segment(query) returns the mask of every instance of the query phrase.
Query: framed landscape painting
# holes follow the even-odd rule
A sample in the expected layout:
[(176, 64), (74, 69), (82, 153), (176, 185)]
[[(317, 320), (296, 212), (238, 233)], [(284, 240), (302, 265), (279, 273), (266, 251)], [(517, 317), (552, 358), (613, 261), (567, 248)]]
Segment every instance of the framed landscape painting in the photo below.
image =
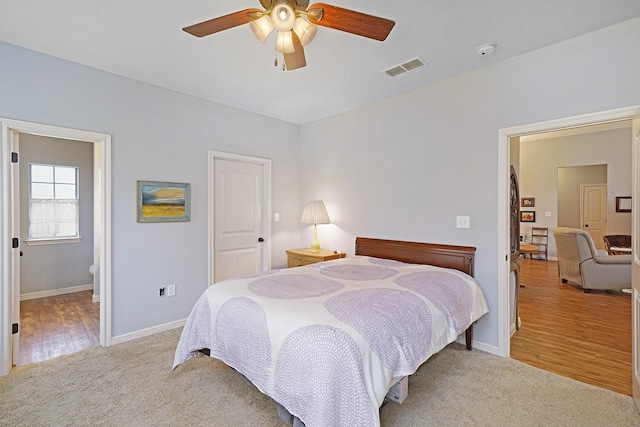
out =
[(186, 183), (160, 182), (152, 181), (138, 181), (137, 182), (137, 222), (165, 222), (190, 221), (190, 184)]

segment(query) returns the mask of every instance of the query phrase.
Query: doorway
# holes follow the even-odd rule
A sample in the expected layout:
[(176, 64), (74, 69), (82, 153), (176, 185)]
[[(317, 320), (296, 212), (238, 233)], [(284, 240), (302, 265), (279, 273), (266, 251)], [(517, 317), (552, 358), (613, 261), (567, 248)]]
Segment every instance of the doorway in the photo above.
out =
[(0, 235), (0, 298), (0, 376), (8, 375), (14, 362), (15, 349), (19, 347), (19, 257), (20, 245), (19, 220), (14, 213), (19, 208), (17, 204), (19, 197), (16, 193), (16, 163), (19, 159), (18, 148), (18, 138), (21, 133), (92, 143), (94, 155), (94, 225), (93, 229), (94, 241), (94, 267), (100, 295), (100, 345), (107, 346), (111, 344), (111, 193), (110, 185), (111, 177), (111, 139), (110, 135), (9, 119), (0, 118), (0, 173), (3, 178), (0, 187), (0, 211), (2, 215)]
[[(509, 155), (509, 150), (515, 148), (509, 145), (510, 138), (516, 138), (526, 135), (530, 135), (557, 130), (574, 129), (582, 130), (586, 126), (618, 123), (622, 121), (630, 122), (638, 117), (640, 109), (636, 106), (629, 108), (558, 120), (515, 128), (499, 130), (499, 138), (501, 159), (505, 162), (504, 166), (500, 163), (504, 176), (499, 177), (500, 185), (500, 202), (505, 201), (505, 209), (508, 209), (508, 192), (502, 190), (502, 181), (508, 182), (506, 172), (512, 161)], [(498, 297), (499, 305), (498, 309), (499, 325), (499, 349), (504, 356), (510, 357), (511, 345), (511, 328), (512, 314), (507, 304), (513, 291), (513, 283), (502, 263), (500, 263)], [(502, 216), (508, 217), (508, 210), (498, 212), (501, 218), (500, 223), (499, 232), (500, 236), (505, 238), (506, 242), (499, 240), (498, 244), (500, 248), (508, 248), (509, 236), (507, 225), (509, 223), (502, 220)], [(635, 327), (632, 320), (627, 316), (627, 322), (629, 322), (629, 329), (635, 331)], [(633, 347), (633, 358), (637, 357), (637, 351)], [(629, 146), (636, 150), (633, 141)], [(635, 191), (635, 183), (632, 183), (632, 192)], [(634, 175), (635, 163), (630, 174)], [(564, 289), (556, 285), (553, 289)], [(634, 361), (633, 370), (637, 366)]]
[[(616, 230), (616, 234), (631, 234), (631, 226), (630, 215), (608, 218), (607, 205), (608, 181), (608, 164), (592, 164), (577, 166), (558, 167), (557, 192), (557, 226), (587, 230), (591, 228), (594, 232), (590, 234), (598, 249), (602, 249), (604, 243), (602, 236), (606, 234), (608, 221), (611, 218), (610, 230)], [(614, 165), (611, 173), (613, 178), (618, 174), (619, 166)], [(620, 184), (616, 183), (613, 187), (615, 192)], [(625, 185), (630, 185), (631, 180), (629, 176)], [(630, 171), (631, 166), (629, 163), (626, 169)], [(626, 219), (626, 225), (622, 222)]]
[[(533, 366), (585, 382), (630, 394), (631, 334), (630, 297), (620, 292), (585, 294), (575, 284), (561, 284), (555, 254), (555, 242), (550, 240), (553, 244), (551, 254), (553, 261), (546, 263), (522, 261), (519, 282), (525, 286), (519, 290), (519, 312), (522, 321), (521, 326), (510, 339), (510, 356)], [(524, 172), (519, 178), (524, 195), (536, 197), (536, 209), (549, 212), (542, 219), (551, 231), (555, 226), (583, 229), (591, 235), (596, 246), (603, 246), (603, 237), (607, 232), (607, 209), (611, 216), (613, 234), (631, 234), (631, 215), (615, 213), (613, 208), (614, 194), (631, 194), (632, 168), (631, 119), (603, 125), (597, 124), (563, 131), (520, 137), (518, 155), (511, 161), (518, 162)], [(607, 207), (607, 189), (608, 182), (612, 190)], [(609, 321), (601, 325), (597, 322), (604, 317)], [(605, 328), (610, 328), (607, 333), (599, 334)], [(610, 382), (599, 380), (606, 376)], [(603, 316), (594, 316), (599, 311)], [(552, 178), (557, 173), (557, 181)]]
[(19, 133), (17, 146), (19, 176), (16, 180), (19, 188), (17, 209), (13, 215), (19, 217), (20, 255), (20, 279), (16, 286), (20, 301), (19, 343), (14, 344), (14, 351), (20, 351), (13, 363), (17, 366), (44, 360), (99, 344), (99, 288), (92, 272), (96, 258), (94, 240), (94, 148), (92, 143), (23, 133)]
[(498, 212), (498, 348), (498, 354), (505, 357), (510, 357), (510, 338), (514, 306), (509, 304), (514, 292), (513, 283), (511, 279), (509, 257), (510, 250), (509, 233), (509, 219), (510, 195), (509, 191), (510, 151), (510, 139), (525, 135), (569, 129), (585, 126), (615, 122), (625, 120), (637, 119), (640, 114), (640, 106), (619, 109), (554, 120), (509, 128), (499, 130), (498, 151), (498, 179), (499, 185)]

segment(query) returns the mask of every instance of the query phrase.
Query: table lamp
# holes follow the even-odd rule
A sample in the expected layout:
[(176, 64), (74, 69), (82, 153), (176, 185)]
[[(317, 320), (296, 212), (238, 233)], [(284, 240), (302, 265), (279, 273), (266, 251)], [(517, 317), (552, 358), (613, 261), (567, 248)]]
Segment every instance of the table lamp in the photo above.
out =
[(304, 224), (313, 224), (314, 228), (313, 241), (312, 239), (310, 250), (313, 252), (320, 252), (320, 244), (317, 238), (317, 224), (330, 224), (330, 219), (328, 213), (322, 200), (311, 200), (313, 201), (308, 201), (302, 214), (300, 222)]

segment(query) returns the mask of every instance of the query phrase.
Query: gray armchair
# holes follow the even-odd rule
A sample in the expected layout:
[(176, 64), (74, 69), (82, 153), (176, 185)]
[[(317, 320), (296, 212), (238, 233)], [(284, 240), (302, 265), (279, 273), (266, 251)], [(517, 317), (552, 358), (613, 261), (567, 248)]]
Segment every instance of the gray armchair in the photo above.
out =
[(597, 251), (591, 237), (587, 232), (577, 229), (562, 227), (553, 228), (557, 251), (560, 276), (564, 284), (568, 281), (581, 285), (585, 293), (592, 289), (619, 290), (631, 287), (631, 255), (608, 255), (606, 251)]

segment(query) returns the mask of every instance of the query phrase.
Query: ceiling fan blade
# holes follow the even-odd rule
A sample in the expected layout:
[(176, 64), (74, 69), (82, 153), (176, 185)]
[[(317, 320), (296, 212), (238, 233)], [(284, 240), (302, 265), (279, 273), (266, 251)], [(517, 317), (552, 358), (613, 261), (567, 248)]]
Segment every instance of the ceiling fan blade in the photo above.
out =
[(306, 60), (303, 47), (296, 33), (292, 31), (292, 38), (293, 44), (295, 51), (291, 53), (283, 53), (286, 69), (289, 70), (294, 70), (300, 68), (306, 67)]
[(261, 13), (262, 11), (253, 8), (251, 9), (247, 9), (209, 20), (183, 28), (184, 31), (197, 37), (201, 37), (209, 35), (244, 24), (249, 23), (252, 19), (251, 14), (256, 13)]
[(310, 22), (314, 24), (377, 40), (384, 41), (396, 23), (390, 20), (346, 9), (321, 3), (317, 3), (309, 7), (308, 11), (310, 12), (314, 9), (322, 9), (323, 11), (318, 20), (313, 19), (314, 14), (310, 13), (308, 16)]

